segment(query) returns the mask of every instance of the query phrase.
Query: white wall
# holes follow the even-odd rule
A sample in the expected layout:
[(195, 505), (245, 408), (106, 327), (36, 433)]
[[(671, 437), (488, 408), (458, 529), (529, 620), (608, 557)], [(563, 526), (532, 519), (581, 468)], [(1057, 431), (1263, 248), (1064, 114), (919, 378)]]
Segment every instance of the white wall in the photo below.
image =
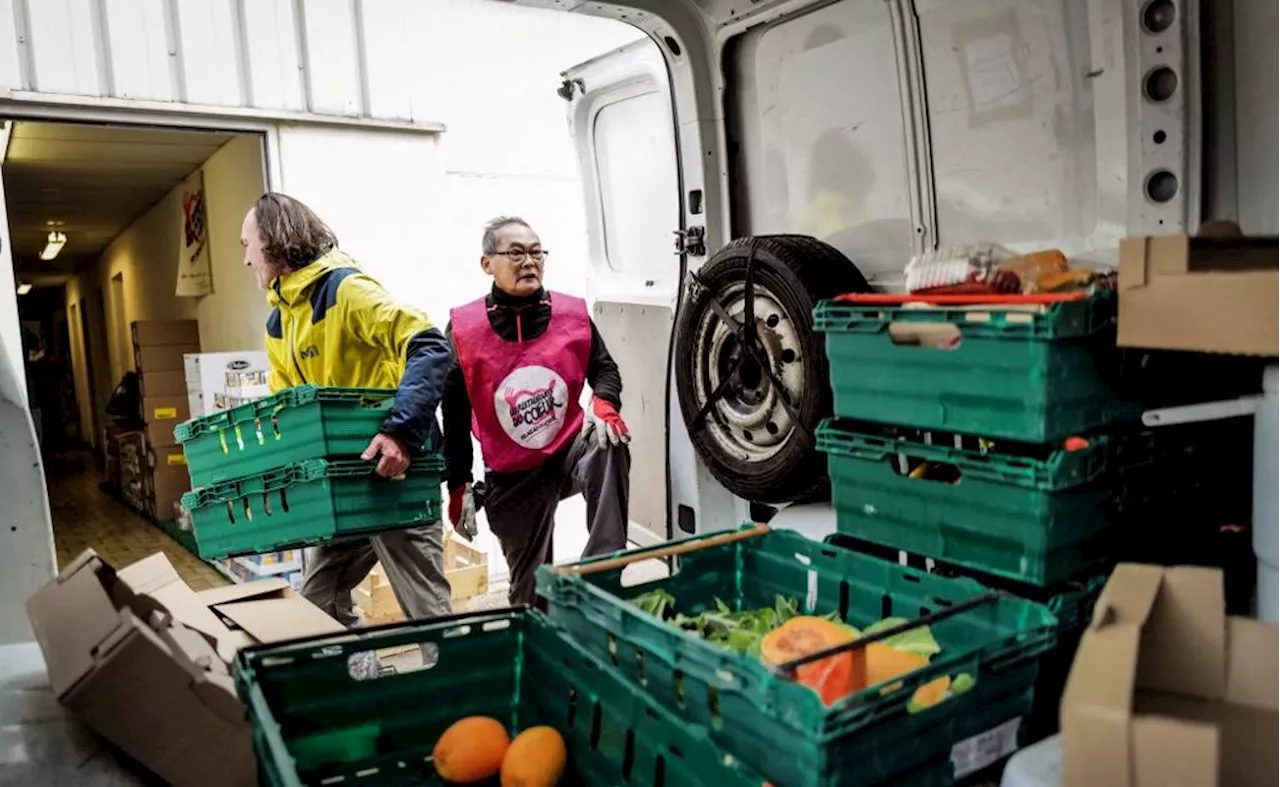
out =
[(438, 137), (420, 132), (281, 125), (280, 154), (284, 182), (276, 187), (308, 203), (337, 232), (342, 248), (404, 301), (423, 309), (442, 327), (449, 309), (487, 292), (489, 279), (479, 268), (481, 231), (486, 220), (501, 214), (519, 214), (531, 222), (552, 254), (547, 264), (547, 285), (582, 295), (586, 286), (586, 226), (575, 147), (568, 133), (567, 105), (557, 94), (561, 71), (638, 38), (638, 30), (613, 21), (478, 0), (433, 0), (405, 7), (406, 32), (416, 43), (408, 66), (415, 73), (413, 103), (448, 127)]
[[(96, 287), (101, 287), (105, 303), (111, 386), (134, 367), (128, 325), (141, 320), (199, 319), (203, 350), (219, 351), (262, 347), (266, 305), (251, 276), (243, 268), (239, 232), (244, 213), (264, 188), (260, 137), (246, 135), (230, 141), (202, 165), (208, 212), (211, 257), (215, 294), (199, 299), (174, 296), (182, 236), (181, 183), (113, 240), (98, 260), (66, 285), (66, 294), (77, 393), (85, 435), (92, 433), (90, 385), (86, 377), (85, 350), (79, 315)], [(112, 278), (119, 274), (123, 280), (123, 314), (110, 296)], [(77, 305), (77, 319), (72, 321), (70, 306)], [(99, 397), (109, 396), (110, 391), (98, 391)], [(97, 402), (100, 411), (106, 401)]]
[(586, 226), (575, 148), (567, 130), (567, 103), (556, 94), (562, 71), (641, 37), (639, 30), (611, 20), (477, 0), (439, 0), (418, 5), (414, 33), (425, 59), (413, 102), (433, 108), (432, 115), (447, 125), (439, 147), (445, 178), (447, 232), (438, 240), (439, 253), (449, 264), (447, 276), (460, 276), (465, 301), (484, 293), (489, 281), (479, 268), (480, 244), (483, 223), (499, 214), (519, 214), (532, 223), (551, 253), (546, 266), (547, 285), (583, 296), (586, 284)]
[(258, 288), (254, 278), (243, 264), (243, 252), (239, 241), (241, 225), (246, 211), (265, 189), (261, 137), (244, 134), (227, 143), (203, 165), (206, 195), (214, 295), (200, 299), (196, 311), (203, 351), (222, 352), (263, 348), (264, 327), (268, 309), (264, 294)]

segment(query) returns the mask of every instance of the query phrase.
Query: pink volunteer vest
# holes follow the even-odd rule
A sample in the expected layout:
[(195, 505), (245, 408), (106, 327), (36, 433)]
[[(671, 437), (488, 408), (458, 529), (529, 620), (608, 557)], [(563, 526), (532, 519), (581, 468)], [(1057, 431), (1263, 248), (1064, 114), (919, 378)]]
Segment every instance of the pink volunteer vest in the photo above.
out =
[(489, 322), (484, 297), (451, 311), (452, 331), (472, 408), (472, 432), (480, 443), (485, 467), (502, 473), (533, 469), (570, 445), (579, 432), (584, 416), (578, 399), (584, 387), (592, 339), (590, 320), (584, 300), (554, 292), (550, 293), (551, 315), (546, 331), (534, 340), (507, 342), (495, 332)]

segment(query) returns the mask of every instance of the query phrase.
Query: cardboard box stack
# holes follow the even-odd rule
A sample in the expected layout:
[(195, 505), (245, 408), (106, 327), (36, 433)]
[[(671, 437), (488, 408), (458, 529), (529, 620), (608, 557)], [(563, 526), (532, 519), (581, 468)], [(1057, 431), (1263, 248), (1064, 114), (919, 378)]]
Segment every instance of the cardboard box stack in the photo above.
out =
[(184, 364), (184, 355), (200, 351), (198, 324), (195, 320), (137, 321), (132, 326), (135, 361), (140, 380), (142, 412), (147, 444), (142, 510), (155, 520), (173, 520), (182, 494), (191, 489), (184, 456), (173, 435), (174, 427), (190, 419)]
[(1096, 604), (1091, 624), (1081, 640), (1062, 701), (1062, 784), (1066, 787), (1129, 787), (1133, 785), (1185, 785), (1197, 787), (1247, 787), (1278, 784), (1276, 742), (1280, 734), (1277, 712), (1280, 629), (1276, 624), (1226, 615), (1222, 571), (1207, 568), (1122, 564), (1115, 569)]
[(184, 360), (184, 371), (188, 397), (188, 407), (193, 418), (228, 409), (269, 395), (269, 365), (265, 351), (241, 351), (233, 352), (188, 354)]
[(1276, 328), (1280, 315), (1280, 306), (1275, 296), (1280, 283), (1280, 272), (1277, 268), (1277, 241), (1276, 237), (1202, 236), (1194, 237), (1183, 235), (1127, 238), (1121, 241), (1118, 285), (1119, 295), (1118, 345), (1127, 347), (1276, 357), (1280, 352)]
[(239, 649), (252, 644), (343, 632), (342, 626), (292, 591), (283, 580), (275, 579), (196, 592), (185, 584), (162, 552), (117, 571), (88, 549), (27, 601), (27, 612), (47, 665), (53, 691), (59, 701), (94, 730), (167, 782), (182, 787), (251, 787), (258, 782), (250, 730), (228, 663)]

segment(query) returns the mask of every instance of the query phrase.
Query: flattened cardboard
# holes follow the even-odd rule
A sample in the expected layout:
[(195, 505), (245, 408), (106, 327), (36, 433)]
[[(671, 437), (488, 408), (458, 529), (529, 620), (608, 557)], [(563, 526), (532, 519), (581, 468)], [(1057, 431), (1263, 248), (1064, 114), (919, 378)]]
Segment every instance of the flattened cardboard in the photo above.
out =
[(1120, 242), (1118, 342), (1119, 346), (1266, 356), (1276, 356), (1280, 351), (1277, 326), (1280, 316), (1277, 294), (1280, 283), (1280, 268), (1276, 238), (1212, 237), (1191, 238), (1185, 235), (1125, 238)]
[(1247, 787), (1276, 784), (1280, 774), (1275, 753), (1280, 730), (1277, 713), (1280, 666), (1280, 626), (1226, 615), (1220, 570), (1121, 564), (1113, 573), (1095, 607), (1093, 619), (1080, 644), (1062, 701), (1063, 787), (1142, 787), (1175, 783), (1187, 787)]
[(177, 345), (199, 345), (200, 341), (198, 322), (194, 320), (154, 320), (152, 321), (137, 321), (132, 324), (132, 336), (134, 345), (139, 347)]
[[(98, 644), (117, 639), (129, 632), (121, 631), (126, 627), (117, 613), (117, 607), (103, 590), (104, 582), (110, 582), (110, 577), (100, 578), (100, 574), (111, 570), (90, 551), (82, 554), (62, 570), (54, 580), (41, 588), (27, 600), (26, 607), (38, 642), (43, 650), (52, 688), (57, 695), (63, 695), (93, 670), (96, 660), (93, 650)], [(74, 599), (76, 603), (67, 603), (67, 599)]]
[(302, 637), (321, 634), (342, 633), (346, 629), (314, 605), (298, 603), (298, 597), (290, 592), (291, 597), (263, 598), (218, 606), (216, 610), (236, 624), (239, 628), (259, 643), (277, 642)]
[[(134, 593), (93, 551), (86, 551), (27, 601), (27, 610), (49, 670), (51, 684), (60, 702), (100, 734), (169, 783), (182, 787), (250, 787), (257, 782), (251, 737), (225, 666), (204, 636), (171, 622), (155, 599)], [(131, 572), (137, 584), (166, 592), (165, 570), (156, 560)]]

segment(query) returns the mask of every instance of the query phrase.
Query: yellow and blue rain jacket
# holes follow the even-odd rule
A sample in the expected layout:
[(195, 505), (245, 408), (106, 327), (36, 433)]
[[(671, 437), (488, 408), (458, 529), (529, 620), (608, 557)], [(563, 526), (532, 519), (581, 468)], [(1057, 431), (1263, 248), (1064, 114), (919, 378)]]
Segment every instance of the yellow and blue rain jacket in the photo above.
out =
[(266, 347), (271, 368), (270, 385), (272, 391), (303, 385), (397, 389), (395, 404), (381, 431), (397, 438), (414, 451), (426, 446), (440, 447), (440, 432), (436, 416), (451, 355), (450, 344), (424, 313), (398, 303), (377, 281), (362, 272), (352, 258), (334, 248), (310, 264), (275, 279), (267, 293), (271, 308), (266, 327)]

